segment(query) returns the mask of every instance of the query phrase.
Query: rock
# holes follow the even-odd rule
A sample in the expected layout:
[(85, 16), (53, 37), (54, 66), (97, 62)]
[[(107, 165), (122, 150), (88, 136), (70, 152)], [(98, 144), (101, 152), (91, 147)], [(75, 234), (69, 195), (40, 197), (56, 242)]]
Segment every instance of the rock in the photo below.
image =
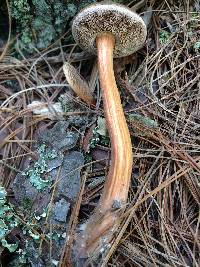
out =
[(83, 166), (84, 162), (84, 158), (82, 153), (76, 151), (72, 151), (67, 154), (64, 158), (63, 164), (60, 176), (60, 180), (58, 186), (58, 192), (57, 190), (58, 195), (63, 195), (70, 199), (73, 203), (75, 201), (80, 188), (80, 175), (81, 167)]
[[(18, 174), (15, 179), (12, 186), (17, 206), (21, 208), (25, 217), (30, 217), (37, 221), (37, 232), (39, 228), (44, 233), (47, 240), (51, 240), (51, 255), (55, 262), (59, 261), (62, 246), (64, 245), (69, 218), (68, 214), (71, 207), (76, 200), (80, 187), (81, 182), (80, 173), (81, 169), (84, 164), (84, 157), (82, 153), (77, 151), (67, 151), (76, 145), (78, 138), (78, 134), (68, 131), (67, 132), (68, 122), (61, 121), (55, 124), (53, 128), (43, 133), (39, 140), (40, 145), (37, 150), (38, 156), (38, 160), (28, 165), (24, 171), (25, 175), (21, 174)], [(53, 262), (49, 263), (49, 249), (48, 242), (43, 242), (42, 247), (42, 253), (38, 258), (35, 252), (38, 251), (38, 244), (29, 237), (31, 245), (27, 249), (29, 254), (35, 254), (28, 259), (31, 265), (35, 267), (52, 266)], [(38, 190), (36, 187), (40, 179), (49, 181), (50, 183)], [(30, 181), (32, 176), (35, 182), (36, 183)]]
[(73, 148), (76, 144), (78, 139), (78, 134), (68, 131), (66, 131), (69, 125), (69, 123), (65, 121), (58, 121), (54, 126), (54, 127), (39, 137), (39, 142), (46, 143), (49, 147), (53, 147), (53, 149), (57, 151), (66, 150)]
[(70, 203), (69, 203), (63, 198), (61, 199), (57, 202), (55, 203), (54, 210), (54, 219), (60, 222), (66, 222), (68, 212), (70, 207)]
[(32, 186), (30, 182), (26, 177), (26, 176), (21, 174), (17, 174), (17, 175), (13, 182), (12, 187), (16, 201), (21, 204), (24, 200), (26, 198), (31, 199), (31, 201), (35, 201), (34, 200), (38, 194), (38, 190), (34, 187)]

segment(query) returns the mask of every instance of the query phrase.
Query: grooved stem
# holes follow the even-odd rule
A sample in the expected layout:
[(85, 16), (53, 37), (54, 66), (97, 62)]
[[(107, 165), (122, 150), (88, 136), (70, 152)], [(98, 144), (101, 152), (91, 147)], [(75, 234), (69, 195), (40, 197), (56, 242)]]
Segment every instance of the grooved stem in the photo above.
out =
[(106, 119), (107, 126), (111, 142), (111, 163), (108, 175), (104, 188), (103, 194), (100, 201), (102, 211), (106, 211), (112, 208), (114, 199), (125, 205), (127, 198), (132, 168), (132, 148), (130, 136), (123, 110), (118, 89), (116, 85), (113, 68), (113, 56), (114, 40), (113, 36), (109, 34), (99, 36), (96, 41), (97, 45), (98, 56), (99, 72), (101, 88), (103, 97), (104, 111)]
[(113, 230), (118, 226), (120, 213), (123, 212), (127, 200), (132, 168), (132, 148), (130, 136), (126, 120), (124, 115), (119, 93), (115, 81), (113, 67), (113, 59), (114, 37), (110, 34), (103, 34), (98, 37), (96, 41), (98, 57), (98, 64), (101, 88), (103, 97), (104, 111), (108, 130), (111, 142), (111, 162), (109, 171), (100, 201), (94, 213), (86, 224), (86, 228), (78, 241), (81, 248), (80, 248), (79, 253), (86, 256), (91, 256), (100, 249), (102, 248), (102, 237), (108, 244), (112, 238), (115, 231)]

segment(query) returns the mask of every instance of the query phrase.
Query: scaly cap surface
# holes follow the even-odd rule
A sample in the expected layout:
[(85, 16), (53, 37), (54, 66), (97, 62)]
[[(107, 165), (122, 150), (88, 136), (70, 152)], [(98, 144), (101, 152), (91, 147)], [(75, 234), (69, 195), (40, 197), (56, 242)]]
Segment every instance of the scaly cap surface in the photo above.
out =
[(114, 35), (115, 39), (114, 57), (123, 57), (131, 54), (138, 50), (143, 44), (146, 38), (147, 33), (145, 24), (141, 17), (134, 12), (128, 8), (122, 5), (108, 2), (101, 2), (103, 3), (92, 4), (85, 8), (77, 14), (73, 21), (72, 27), (72, 31), (74, 38), (77, 43), (82, 49), (94, 54), (96, 54), (96, 48), (95, 41), (97, 36), (103, 33), (111, 33)]

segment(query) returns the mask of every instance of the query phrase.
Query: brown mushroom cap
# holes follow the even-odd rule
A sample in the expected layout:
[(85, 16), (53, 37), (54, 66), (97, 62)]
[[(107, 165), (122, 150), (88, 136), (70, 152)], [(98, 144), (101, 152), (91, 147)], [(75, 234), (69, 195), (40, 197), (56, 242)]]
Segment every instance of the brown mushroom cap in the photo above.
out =
[(145, 40), (147, 31), (146, 30), (146, 26), (144, 22), (141, 17), (128, 8), (122, 5), (113, 3), (104, 3), (99, 3), (90, 5), (82, 10), (74, 19), (72, 26), (72, 32), (75, 40), (82, 49), (94, 54), (96, 54), (96, 47), (95, 43), (96, 37), (103, 33), (111, 33), (114, 35), (115, 39), (114, 57), (123, 57), (131, 54), (138, 50), (143, 44)]

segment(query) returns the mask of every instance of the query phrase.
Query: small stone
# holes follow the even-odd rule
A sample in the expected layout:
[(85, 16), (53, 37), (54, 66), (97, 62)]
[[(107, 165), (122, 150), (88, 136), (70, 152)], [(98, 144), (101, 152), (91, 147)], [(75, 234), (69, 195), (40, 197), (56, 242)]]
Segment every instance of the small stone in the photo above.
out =
[(66, 222), (67, 215), (70, 207), (70, 203), (68, 203), (63, 197), (62, 199), (55, 203), (54, 212), (54, 219), (60, 222)]
[(121, 208), (121, 201), (120, 201), (116, 199), (113, 201), (112, 208), (113, 210), (117, 210)]

